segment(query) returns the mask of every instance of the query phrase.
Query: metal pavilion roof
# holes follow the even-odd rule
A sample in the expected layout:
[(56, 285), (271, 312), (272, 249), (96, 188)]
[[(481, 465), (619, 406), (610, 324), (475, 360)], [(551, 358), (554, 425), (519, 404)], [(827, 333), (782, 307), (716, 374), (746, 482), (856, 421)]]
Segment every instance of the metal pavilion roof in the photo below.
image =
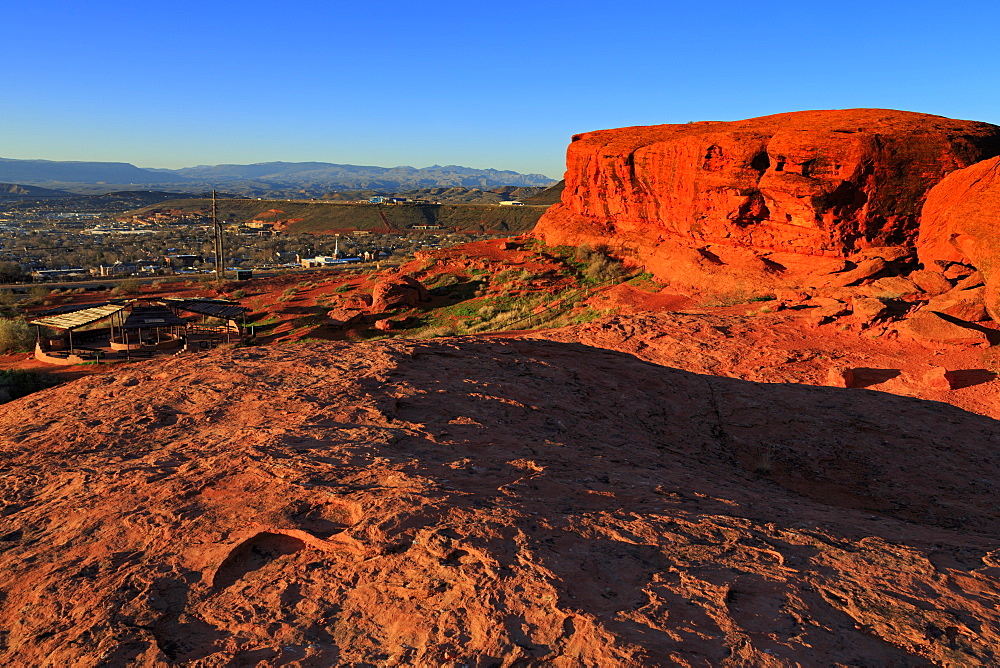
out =
[(123, 324), (123, 329), (158, 329), (178, 326), (183, 327), (187, 325), (187, 321), (175, 315), (165, 307), (159, 306), (134, 306)]
[(238, 318), (250, 309), (229, 301), (201, 299), (168, 298), (163, 300), (169, 305), (193, 313), (227, 319)]
[(30, 324), (44, 326), (64, 330), (74, 330), (109, 317), (127, 308), (128, 304), (107, 304), (100, 306), (78, 310), (74, 312), (46, 317), (30, 321)]
[(122, 299), (92, 303), (68, 304), (55, 307), (36, 313), (36, 317), (45, 317), (75, 312), (113, 304), (116, 305), (125, 305), (128, 301)]

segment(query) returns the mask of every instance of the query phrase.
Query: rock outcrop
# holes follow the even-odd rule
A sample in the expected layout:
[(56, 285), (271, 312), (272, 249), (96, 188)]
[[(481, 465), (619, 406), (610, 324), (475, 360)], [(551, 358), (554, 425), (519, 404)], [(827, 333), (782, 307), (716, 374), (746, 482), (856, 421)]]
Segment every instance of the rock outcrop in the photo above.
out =
[(391, 309), (402, 307), (413, 307), (428, 299), (428, 292), (424, 286), (412, 276), (406, 275), (388, 276), (373, 287), (372, 300), (370, 308), (372, 313), (381, 313)]
[(985, 281), (984, 304), (995, 320), (1000, 320), (1000, 227), (1000, 156), (951, 173), (931, 190), (922, 211), (918, 244), (919, 257), (926, 269), (945, 270), (952, 264), (971, 265), (977, 268)]
[(950, 172), (1000, 154), (1000, 127), (980, 122), (957, 120), (917, 113), (872, 109), (795, 112), (732, 122), (704, 122), (595, 131), (575, 136), (567, 151), (566, 183), (561, 203), (552, 207), (539, 222), (534, 232), (549, 244), (603, 244), (623, 252), (659, 275), (669, 275), (680, 244), (698, 247), (715, 244), (754, 248), (766, 264), (767, 254), (776, 251), (841, 257), (871, 246), (912, 245), (916, 238), (919, 213), (927, 192)]
[(1000, 534), (995, 514), (1000, 443), (995, 420), (947, 405), (882, 393), (713, 377), (652, 365), (631, 356), (574, 343), (489, 338), (220, 350), (130, 366), (13, 401), (0, 414), (0, 664), (14, 666), (536, 666), (996, 665), (1000, 650)]

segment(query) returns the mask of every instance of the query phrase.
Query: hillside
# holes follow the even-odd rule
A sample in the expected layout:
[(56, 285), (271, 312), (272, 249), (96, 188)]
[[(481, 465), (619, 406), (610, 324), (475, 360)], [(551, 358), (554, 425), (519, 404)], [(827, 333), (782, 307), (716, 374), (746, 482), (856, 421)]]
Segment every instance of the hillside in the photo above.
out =
[(0, 193), (0, 201), (3, 201), (5, 209), (15, 211), (21, 209), (30, 209), (36, 211), (63, 211), (70, 209), (80, 212), (111, 213), (121, 213), (140, 207), (155, 206), (165, 201), (187, 201), (182, 193), (153, 191), (127, 190), (100, 194), (84, 195), (69, 192), (56, 196), (32, 194), (6, 198)]
[[(378, 207), (368, 204), (354, 204), (335, 202), (293, 202), (277, 200), (256, 200), (230, 199), (218, 201), (219, 216), (224, 220), (245, 222), (259, 219), (268, 222), (282, 222), (285, 230), (294, 233), (318, 233), (351, 230), (383, 230), (385, 226), (380, 217)], [(440, 205), (405, 205), (383, 206), (382, 210), (395, 228), (404, 230), (416, 225), (440, 225), (446, 228), (473, 231), (524, 232), (531, 229), (547, 207), (529, 206), (516, 207), (504, 206), (444, 204)], [(168, 210), (209, 213), (212, 201), (205, 199), (170, 200), (133, 211), (127, 215), (141, 215)]]
[(75, 195), (69, 192), (13, 183), (0, 183), (0, 199), (8, 198), (55, 197), (71, 197)]
[(566, 181), (562, 180), (546, 189), (538, 193), (525, 198), (523, 201), (526, 205), (543, 205), (547, 206), (560, 203)]

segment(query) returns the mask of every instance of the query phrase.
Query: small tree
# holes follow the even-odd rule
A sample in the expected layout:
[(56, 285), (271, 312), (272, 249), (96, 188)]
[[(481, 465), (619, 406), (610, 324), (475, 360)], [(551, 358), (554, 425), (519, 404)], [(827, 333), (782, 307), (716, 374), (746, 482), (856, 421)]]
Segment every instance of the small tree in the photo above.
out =
[(142, 284), (138, 279), (132, 278), (119, 281), (118, 287), (123, 294), (136, 294), (141, 292)]
[(0, 318), (0, 354), (7, 354), (18, 352), (30, 351), (34, 345), (35, 337), (26, 320), (22, 318)]
[(18, 299), (12, 290), (0, 290), (0, 307), (11, 307), (17, 305)]

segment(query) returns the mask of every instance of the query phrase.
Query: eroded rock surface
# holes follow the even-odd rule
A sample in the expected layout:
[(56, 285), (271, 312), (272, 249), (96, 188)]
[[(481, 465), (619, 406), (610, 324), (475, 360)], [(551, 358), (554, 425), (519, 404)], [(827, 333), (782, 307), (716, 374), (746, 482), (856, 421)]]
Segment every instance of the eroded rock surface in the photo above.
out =
[(6, 665), (533, 665), (576, 666), (733, 665), (996, 665), (999, 656), (1000, 534), (995, 519), (1000, 463), (997, 421), (943, 404), (856, 390), (761, 383), (665, 368), (619, 353), (566, 341), (466, 339), (215, 351), (131, 366), (113, 375), (92, 376), (9, 403), (0, 417), (0, 660)]

